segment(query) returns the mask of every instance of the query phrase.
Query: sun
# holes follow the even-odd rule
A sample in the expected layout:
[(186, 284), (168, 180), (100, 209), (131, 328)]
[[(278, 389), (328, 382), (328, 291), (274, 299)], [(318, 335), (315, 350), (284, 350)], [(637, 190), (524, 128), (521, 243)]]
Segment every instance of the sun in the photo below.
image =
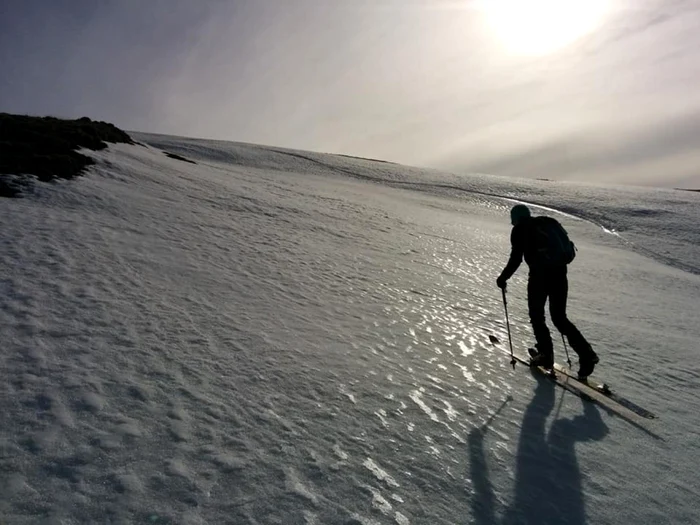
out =
[(602, 22), (609, 5), (609, 0), (480, 0), (477, 5), (485, 14), (491, 28), (508, 49), (514, 53), (526, 55), (543, 55), (557, 51), (596, 29)]

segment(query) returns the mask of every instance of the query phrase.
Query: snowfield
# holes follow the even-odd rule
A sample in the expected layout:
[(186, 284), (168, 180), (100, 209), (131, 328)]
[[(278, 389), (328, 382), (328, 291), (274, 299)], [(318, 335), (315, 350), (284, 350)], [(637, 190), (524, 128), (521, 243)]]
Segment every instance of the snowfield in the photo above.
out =
[[(0, 523), (289, 524), (672, 524), (700, 522), (700, 364), (697, 359), (700, 336), (700, 194), (670, 190), (594, 186), (480, 176), (458, 176), (370, 160), (232, 143), (133, 133), (142, 146), (114, 145), (104, 152), (86, 152), (99, 162), (85, 178), (37, 187), (25, 199), (1, 199), (0, 362)], [(602, 358), (594, 376), (660, 417), (654, 421), (631, 422), (566, 392), (522, 366), (510, 367), (503, 303), (495, 281), (509, 254), (509, 210), (514, 200), (542, 205), (561, 220), (580, 250), (570, 270), (569, 314)], [(525, 304), (525, 266), (509, 284), (509, 310), (514, 348), (522, 355), (532, 340)], [(193, 165), (167, 157), (164, 150), (197, 162)], [(559, 341), (556, 360), (566, 360)]]

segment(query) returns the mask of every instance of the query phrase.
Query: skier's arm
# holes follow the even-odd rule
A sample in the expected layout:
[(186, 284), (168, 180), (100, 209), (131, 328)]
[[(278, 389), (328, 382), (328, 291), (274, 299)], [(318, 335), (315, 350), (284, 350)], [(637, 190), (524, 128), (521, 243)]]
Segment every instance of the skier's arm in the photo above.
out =
[(524, 253), (524, 245), (522, 241), (522, 236), (519, 228), (513, 228), (511, 235), (511, 252), (509, 260), (506, 266), (503, 270), (498, 280), (498, 281), (503, 282), (507, 281), (516, 271), (519, 267), (523, 259)]

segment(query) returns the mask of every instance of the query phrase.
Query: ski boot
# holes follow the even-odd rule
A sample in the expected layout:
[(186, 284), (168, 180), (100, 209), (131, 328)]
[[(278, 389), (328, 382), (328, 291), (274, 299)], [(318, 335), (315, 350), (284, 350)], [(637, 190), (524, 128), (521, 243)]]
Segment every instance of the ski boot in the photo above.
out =
[(540, 352), (535, 348), (528, 348), (528, 352), (531, 358), (530, 361), (530, 366), (538, 366), (548, 371), (553, 372), (554, 361), (553, 360), (553, 356), (554, 355)]
[(599, 363), (599, 357), (591, 349), (591, 355), (586, 357), (585, 359), (581, 358), (579, 361), (580, 367), (578, 373), (578, 379), (583, 382), (594, 372), (595, 365)]

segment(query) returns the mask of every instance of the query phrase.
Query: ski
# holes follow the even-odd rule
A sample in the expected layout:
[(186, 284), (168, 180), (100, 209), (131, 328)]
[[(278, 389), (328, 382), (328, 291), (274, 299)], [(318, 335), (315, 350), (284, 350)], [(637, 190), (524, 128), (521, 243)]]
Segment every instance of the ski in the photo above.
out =
[[(532, 366), (530, 362), (530, 358), (525, 358), (518, 355), (514, 356), (517, 361), (540, 373), (550, 380), (558, 386), (587, 401), (596, 402), (605, 406), (612, 410), (617, 412), (616, 405), (610, 402), (609, 398), (598, 391), (584, 384), (565, 374), (560, 374), (556, 373), (555, 369), (551, 370), (546, 369), (539, 366)], [(621, 415), (630, 415), (624, 413)]]
[[(650, 420), (658, 418), (655, 414), (618, 394), (611, 389), (607, 384), (588, 378), (581, 380), (569, 369), (555, 363), (553, 370), (547, 370), (541, 367), (531, 366), (531, 359), (514, 354), (511, 347), (512, 363), (519, 362), (543, 374), (559, 386), (583, 399), (595, 402), (615, 413), (632, 421), (637, 421), (641, 418)], [(489, 334), (489, 339), (492, 344), (499, 345), (500, 341), (496, 336)], [(529, 347), (528, 352), (532, 355), (536, 354), (536, 350)]]
[[(656, 415), (644, 408), (618, 394), (611, 389), (607, 383), (601, 382), (591, 378), (579, 379), (578, 375), (573, 372), (570, 368), (554, 363), (554, 371), (565, 375), (576, 382), (583, 384), (593, 389), (643, 418), (650, 419), (655, 419)], [(532, 348), (528, 348), (528, 352), (531, 358), (537, 354), (537, 350)]]
[(569, 371), (556, 363), (553, 370), (548, 370), (541, 367), (531, 366), (530, 359), (517, 355), (513, 355), (517, 361), (542, 374), (558, 386), (587, 401), (596, 403), (616, 414), (633, 421), (639, 421), (639, 418), (648, 419), (655, 419), (656, 415), (640, 406), (615, 393), (606, 385), (605, 391), (591, 386), (586, 382), (581, 381)]
[(581, 380), (567, 367), (555, 363), (555, 370), (560, 373), (565, 375), (574, 380), (590, 387), (615, 402), (644, 418), (649, 419), (654, 419), (657, 417), (655, 414), (618, 394), (609, 387), (606, 383), (602, 383), (588, 378)]

